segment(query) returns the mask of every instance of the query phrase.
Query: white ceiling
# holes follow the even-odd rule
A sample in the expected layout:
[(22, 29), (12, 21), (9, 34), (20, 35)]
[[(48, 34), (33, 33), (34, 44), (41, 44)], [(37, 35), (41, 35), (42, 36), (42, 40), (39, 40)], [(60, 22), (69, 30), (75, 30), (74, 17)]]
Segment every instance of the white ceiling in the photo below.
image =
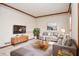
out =
[(6, 3), (9, 5), (16, 8), (21, 10), (34, 16), (39, 16), (51, 14), (63, 12), (66, 12), (67, 11), (69, 7), (69, 3)]

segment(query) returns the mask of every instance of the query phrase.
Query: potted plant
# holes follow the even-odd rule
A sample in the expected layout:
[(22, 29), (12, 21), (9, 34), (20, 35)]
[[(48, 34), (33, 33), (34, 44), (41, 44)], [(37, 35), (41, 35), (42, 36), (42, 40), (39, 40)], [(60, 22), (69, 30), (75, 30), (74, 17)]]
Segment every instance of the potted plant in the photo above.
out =
[(34, 36), (36, 36), (37, 39), (39, 39), (40, 31), (40, 29), (38, 28), (34, 28), (33, 32)]

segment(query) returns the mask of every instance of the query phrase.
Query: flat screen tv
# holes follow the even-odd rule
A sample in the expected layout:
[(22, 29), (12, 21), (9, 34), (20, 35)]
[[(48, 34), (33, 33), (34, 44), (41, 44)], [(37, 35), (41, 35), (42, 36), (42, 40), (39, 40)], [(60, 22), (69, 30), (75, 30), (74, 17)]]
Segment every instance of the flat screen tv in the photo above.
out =
[(13, 34), (17, 34), (26, 33), (26, 26), (18, 25), (13, 25)]

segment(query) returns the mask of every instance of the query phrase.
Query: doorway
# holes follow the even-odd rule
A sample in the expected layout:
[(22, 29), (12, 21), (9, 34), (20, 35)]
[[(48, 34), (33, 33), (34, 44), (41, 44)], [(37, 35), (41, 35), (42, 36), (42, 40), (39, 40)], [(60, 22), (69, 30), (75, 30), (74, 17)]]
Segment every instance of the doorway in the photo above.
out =
[(78, 43), (77, 54), (79, 57), (79, 2), (78, 5)]

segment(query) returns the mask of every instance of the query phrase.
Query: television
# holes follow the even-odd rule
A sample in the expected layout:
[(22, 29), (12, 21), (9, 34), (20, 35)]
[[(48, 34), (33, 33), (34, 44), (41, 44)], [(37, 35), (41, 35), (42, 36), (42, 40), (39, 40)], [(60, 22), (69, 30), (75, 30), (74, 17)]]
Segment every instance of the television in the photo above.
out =
[(13, 25), (13, 34), (17, 34), (26, 33), (26, 26), (20, 25)]

